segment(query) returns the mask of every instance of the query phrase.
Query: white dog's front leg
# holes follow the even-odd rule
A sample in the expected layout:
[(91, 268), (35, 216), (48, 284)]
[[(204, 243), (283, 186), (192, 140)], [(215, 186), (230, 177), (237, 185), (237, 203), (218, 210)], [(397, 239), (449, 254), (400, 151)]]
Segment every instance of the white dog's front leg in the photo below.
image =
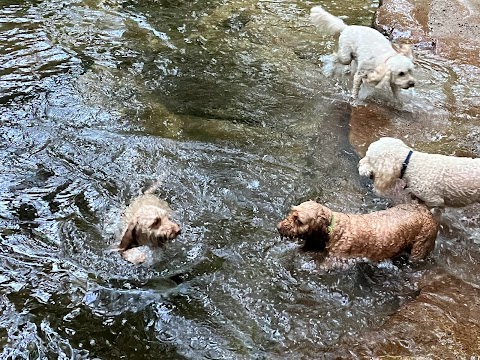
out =
[(391, 88), (393, 96), (396, 99), (398, 99), (399, 95), (399, 88), (397, 86), (393, 85), (391, 85)]
[(356, 100), (358, 97), (360, 86), (364, 77), (363, 73), (361, 73), (357, 71), (354, 75), (353, 81), (352, 94), (352, 98)]
[(429, 196), (424, 196), (424, 199), (422, 199), (428, 207), (443, 207), (445, 206), (444, 197), (440, 195), (427, 195)]

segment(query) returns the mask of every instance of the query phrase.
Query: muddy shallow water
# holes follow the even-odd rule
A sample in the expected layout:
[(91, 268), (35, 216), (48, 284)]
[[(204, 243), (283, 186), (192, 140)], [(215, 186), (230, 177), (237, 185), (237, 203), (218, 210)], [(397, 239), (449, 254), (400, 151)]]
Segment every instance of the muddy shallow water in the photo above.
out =
[[(471, 287), (479, 286), (478, 216), (476, 210), (449, 210), (446, 219), (462, 226), (441, 232), (436, 249), (426, 264), (413, 266), (402, 260), (377, 266), (361, 264), (348, 271), (321, 272), (314, 256), (298, 251), (298, 243), (279, 239), (275, 225), (294, 204), (314, 198), (340, 211), (363, 212), (386, 208), (391, 202), (372, 193), (369, 180), (358, 177), (356, 168), (366, 128), (369, 137), (367, 119), (349, 105), (347, 81), (328, 78), (324, 71), (335, 42), (318, 36), (305, 19), (311, 4), (268, 1), (189, 2), (149, 1), (0, 1), (0, 99), (1, 106), (0, 185), (1, 293), (0, 340), (4, 358), (158, 358), (173, 359), (196, 358), (316, 358), (320, 355), (362, 356), (364, 349), (351, 347), (352, 339), (369, 337), (364, 329), (375, 329), (417, 297), (433, 274), (450, 274)], [(118, 240), (122, 210), (139, 191), (160, 178), (163, 183), (157, 194), (171, 204), (175, 220), (182, 225), (182, 235), (154, 253), (152, 262), (139, 266), (130, 265), (108, 249)], [(405, 92), (403, 108), (387, 107), (382, 131), (394, 135), (399, 120), (414, 136), (419, 119), (427, 119), (428, 136), (438, 141), (436, 150), (451, 150), (452, 137), (459, 139), (458, 148), (476, 153), (478, 142), (467, 148), (473, 129), (457, 120), (470, 116), (461, 106), (452, 111), (435, 104), (452, 92), (434, 87), (433, 80), (417, 92), (433, 95), (415, 102), (415, 92)], [(347, 15), (350, 23), (370, 25), (377, 3), (359, 0), (346, 5), (324, 2), (325, 7)], [(450, 62), (437, 67), (426, 52), (418, 70), (420, 78), (451, 76)], [(454, 122), (460, 130), (442, 142), (442, 135)], [(463, 298), (452, 295), (452, 303), (460, 305)], [(437, 330), (418, 328), (418, 334)]]

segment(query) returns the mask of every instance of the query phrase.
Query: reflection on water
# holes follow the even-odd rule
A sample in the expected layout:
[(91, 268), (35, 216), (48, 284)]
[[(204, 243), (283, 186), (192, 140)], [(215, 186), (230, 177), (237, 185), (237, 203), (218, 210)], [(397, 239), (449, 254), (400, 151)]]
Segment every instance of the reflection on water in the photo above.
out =
[[(243, 1), (224, 2), (66, 1), (0, 1), (0, 68), (1, 130), (0, 161), (1, 257), (0, 340), (5, 358), (113, 358), (128, 357), (177, 359), (190, 358), (255, 358), (314, 357), (323, 352), (333, 354), (345, 336), (353, 336), (380, 322), (418, 294), (418, 280), (438, 266), (436, 258), (416, 268), (402, 262), (375, 267), (365, 263), (345, 272), (321, 273), (311, 255), (298, 252), (296, 244), (279, 239), (274, 226), (294, 204), (313, 197), (341, 211), (369, 211), (386, 207), (388, 202), (373, 195), (356, 173), (357, 157), (348, 139), (350, 110), (343, 87), (322, 76), (320, 56), (333, 48), (333, 41), (316, 35), (304, 20), (310, 5), (298, 3)], [(170, 203), (183, 234), (154, 253), (154, 264), (135, 267), (109, 249), (118, 240), (122, 210), (139, 191), (157, 178), (165, 178), (157, 194)], [(351, 22), (370, 24), (373, 3), (358, 0), (344, 9)], [(450, 241), (443, 238), (436, 254), (453, 251), (446, 259), (458, 259)], [(458, 267), (463, 270), (479, 257), (476, 253)]]

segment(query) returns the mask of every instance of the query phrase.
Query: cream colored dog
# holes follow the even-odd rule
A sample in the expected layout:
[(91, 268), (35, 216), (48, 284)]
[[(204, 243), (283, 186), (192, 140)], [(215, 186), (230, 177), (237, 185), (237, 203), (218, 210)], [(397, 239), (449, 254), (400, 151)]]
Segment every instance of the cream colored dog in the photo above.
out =
[(408, 45), (401, 45), (395, 50), (387, 38), (375, 29), (369, 27), (353, 25), (349, 26), (339, 18), (332, 15), (319, 6), (315, 6), (311, 10), (310, 21), (322, 32), (333, 35), (340, 33), (338, 46), (337, 61), (348, 66), (354, 59), (357, 65), (353, 80), (352, 97), (357, 98), (362, 81), (377, 88), (385, 89), (389, 86), (396, 98), (400, 89), (409, 89), (415, 85), (415, 80), (412, 74), (414, 68), (412, 51)]
[(442, 207), (447, 206), (458, 207), (480, 201), (480, 159), (432, 154), (415, 151), (399, 139), (388, 137), (383, 137), (369, 145), (366, 156), (359, 161), (359, 175), (369, 176), (374, 179), (374, 189), (381, 194), (387, 194), (389, 189), (393, 189), (400, 178), (405, 182), (406, 190), (430, 207)]
[(144, 194), (138, 197), (130, 204), (126, 210), (124, 218), (125, 226), (121, 240), (117, 250), (122, 252), (122, 256), (126, 260), (136, 264), (143, 262), (146, 258), (146, 254), (137, 248), (145, 245), (151, 247), (157, 247), (166, 241), (175, 238), (180, 232), (180, 226), (174, 222), (169, 217), (171, 211), (167, 203), (151, 193), (152, 188)]

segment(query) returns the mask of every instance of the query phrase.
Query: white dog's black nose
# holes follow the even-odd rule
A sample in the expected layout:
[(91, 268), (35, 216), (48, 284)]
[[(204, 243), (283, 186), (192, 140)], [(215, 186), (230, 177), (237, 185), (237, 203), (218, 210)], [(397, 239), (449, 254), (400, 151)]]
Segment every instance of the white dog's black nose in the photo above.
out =
[(408, 82), (408, 87), (411, 88), (409, 87), (414, 87), (415, 83), (415, 82), (411, 80)]

